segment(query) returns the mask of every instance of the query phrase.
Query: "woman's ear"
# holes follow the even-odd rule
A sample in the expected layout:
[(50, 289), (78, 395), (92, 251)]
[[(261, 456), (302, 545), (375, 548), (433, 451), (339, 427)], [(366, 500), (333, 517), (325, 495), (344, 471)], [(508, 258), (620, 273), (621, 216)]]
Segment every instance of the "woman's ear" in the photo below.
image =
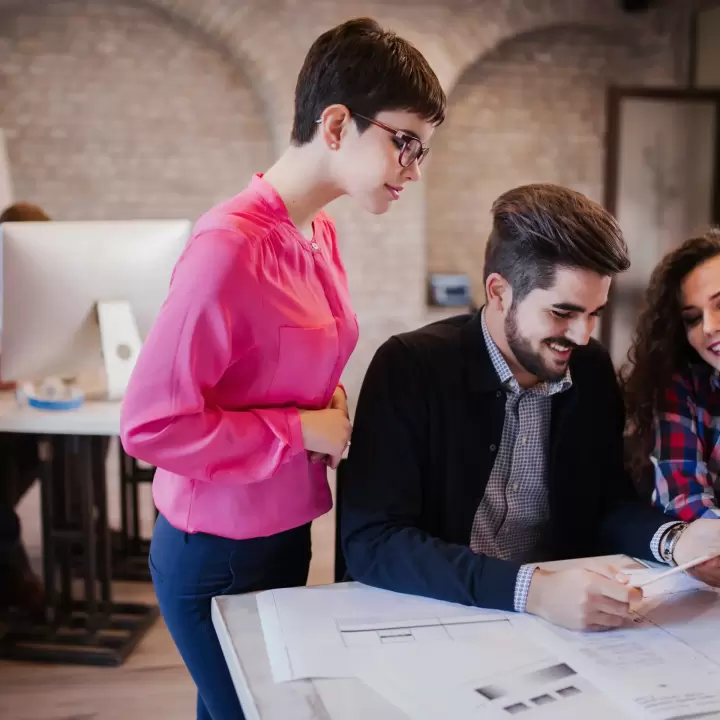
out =
[(346, 106), (340, 104), (336, 104), (327, 107), (323, 112), (319, 122), (320, 127), (320, 131), (327, 146), (333, 149), (338, 149), (348, 126), (352, 120), (350, 112)]

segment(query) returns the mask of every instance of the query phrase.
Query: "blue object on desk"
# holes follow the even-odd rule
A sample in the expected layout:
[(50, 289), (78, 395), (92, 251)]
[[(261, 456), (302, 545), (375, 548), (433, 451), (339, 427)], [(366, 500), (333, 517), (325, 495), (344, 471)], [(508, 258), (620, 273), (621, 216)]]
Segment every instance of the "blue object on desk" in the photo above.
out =
[(67, 411), (77, 409), (84, 404), (84, 393), (81, 389), (66, 386), (55, 378), (49, 378), (38, 389), (31, 383), (24, 383), (17, 389), (16, 398), (19, 404), (26, 404), (30, 407), (41, 410), (54, 411)]
[(84, 403), (84, 396), (81, 394), (80, 396), (65, 400), (49, 400), (32, 397), (28, 397), (27, 401), (29, 406), (37, 409), (63, 411), (80, 408)]

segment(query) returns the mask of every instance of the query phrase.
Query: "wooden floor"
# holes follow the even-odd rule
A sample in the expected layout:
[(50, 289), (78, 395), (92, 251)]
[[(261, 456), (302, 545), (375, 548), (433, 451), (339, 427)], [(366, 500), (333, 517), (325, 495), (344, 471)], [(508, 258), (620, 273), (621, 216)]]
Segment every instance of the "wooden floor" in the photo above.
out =
[[(191, 720), (195, 718), (195, 689), (161, 618), (122, 667), (109, 669), (78, 666), (58, 666), (0, 662), (0, 720)], [(334, 541), (334, 520), (331, 512), (313, 525), (313, 559), (310, 575), (310, 585), (332, 581)], [(35, 487), (23, 501), (20, 509), (25, 543), (39, 569), (40, 559), (39, 491)], [(116, 583), (114, 587), (115, 598), (119, 600), (147, 602), (155, 600), (152, 585), (142, 583)], [(118, 480), (114, 470), (118, 466), (113, 452), (108, 460), (109, 478), (109, 507), (111, 523), (118, 524)], [(152, 522), (152, 506), (149, 494), (144, 501), (143, 531), (149, 538)]]

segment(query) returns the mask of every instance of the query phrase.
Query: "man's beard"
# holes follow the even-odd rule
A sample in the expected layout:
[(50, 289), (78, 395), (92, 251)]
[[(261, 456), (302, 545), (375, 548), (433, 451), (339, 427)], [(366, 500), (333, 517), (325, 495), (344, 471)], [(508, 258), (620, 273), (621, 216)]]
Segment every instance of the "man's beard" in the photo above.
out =
[[(513, 303), (504, 323), (504, 328), (508, 345), (518, 363), (529, 373), (543, 382), (556, 382), (562, 380), (565, 376), (567, 368), (565, 367), (561, 370), (554, 369), (546, 364), (539, 352), (534, 351), (529, 341), (520, 334), (517, 323), (517, 308)], [(575, 344), (563, 337), (555, 337), (543, 339), (542, 344), (548, 345), (552, 343), (568, 348), (576, 348)]]

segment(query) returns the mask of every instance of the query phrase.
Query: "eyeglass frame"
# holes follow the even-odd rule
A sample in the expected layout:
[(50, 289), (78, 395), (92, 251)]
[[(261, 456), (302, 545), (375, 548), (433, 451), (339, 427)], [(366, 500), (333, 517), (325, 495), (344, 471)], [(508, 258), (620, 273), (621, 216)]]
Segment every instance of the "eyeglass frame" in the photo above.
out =
[[(356, 112), (350, 111), (351, 114), (392, 134), (398, 140), (404, 144), (399, 154), (398, 161), (402, 168), (406, 168), (411, 166), (416, 161), (420, 166), (431, 149), (424, 145), (418, 137), (403, 130), (399, 130), (379, 121), (367, 117)], [(406, 165), (403, 162), (403, 157), (411, 141), (416, 141), (420, 146), (419, 155)], [(320, 124), (322, 120), (318, 119), (315, 124)]]

